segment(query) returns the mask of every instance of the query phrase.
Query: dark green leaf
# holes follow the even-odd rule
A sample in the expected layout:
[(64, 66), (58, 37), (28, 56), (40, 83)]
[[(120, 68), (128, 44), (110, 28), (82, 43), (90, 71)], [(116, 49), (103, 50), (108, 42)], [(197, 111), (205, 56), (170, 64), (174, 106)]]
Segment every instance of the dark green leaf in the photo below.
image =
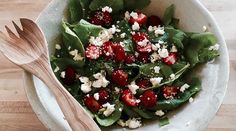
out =
[(72, 67), (76, 68), (80, 68), (84, 66), (85, 62), (84, 64), (84, 61), (74, 61), (73, 59), (69, 58), (52, 58), (52, 62), (54, 62), (59, 68), (63, 70), (69, 66)]
[(92, 0), (92, 1), (89, 6), (89, 8), (93, 11), (100, 9), (106, 6), (108, 6), (112, 8), (114, 14), (115, 13), (116, 13), (124, 9), (124, 4), (123, 0)]
[(155, 73), (154, 68), (156, 66), (160, 66), (160, 64), (158, 63), (151, 63), (147, 64), (144, 64), (140, 66), (140, 74), (141, 74), (147, 77), (154, 77), (161, 76), (161, 74), (159, 73)]
[(159, 120), (159, 125), (162, 126), (168, 125), (170, 123), (168, 118), (166, 117), (162, 118)]
[(147, 110), (141, 109), (135, 107), (134, 109), (133, 107), (133, 111), (134, 111), (140, 115), (138, 116), (142, 116), (140, 117), (147, 119), (151, 119), (155, 117), (155, 113)]
[(162, 20), (165, 26), (166, 25), (167, 26), (171, 24), (174, 14), (175, 10), (175, 6), (173, 4), (167, 8), (165, 12)]
[(150, 0), (124, 0), (124, 4), (126, 9), (129, 10), (142, 9), (149, 5), (151, 2)]
[(170, 43), (174, 43), (177, 48), (179, 48), (183, 49), (184, 47), (182, 41), (185, 39), (186, 35), (183, 31), (176, 29), (175, 29), (171, 27), (166, 27), (165, 30), (166, 33), (168, 33), (168, 42)]

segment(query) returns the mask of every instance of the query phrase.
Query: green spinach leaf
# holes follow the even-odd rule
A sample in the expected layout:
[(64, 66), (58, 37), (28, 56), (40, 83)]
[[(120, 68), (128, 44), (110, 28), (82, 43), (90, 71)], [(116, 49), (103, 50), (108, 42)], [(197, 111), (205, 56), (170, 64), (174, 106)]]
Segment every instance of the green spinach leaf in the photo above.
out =
[(126, 9), (129, 10), (142, 9), (149, 5), (151, 2), (150, 0), (124, 0), (124, 4)]
[(100, 9), (106, 6), (108, 6), (112, 8), (113, 12), (113, 13), (117, 13), (122, 10), (124, 9), (124, 1), (122, 0), (92, 0), (89, 6), (89, 8), (93, 11)]

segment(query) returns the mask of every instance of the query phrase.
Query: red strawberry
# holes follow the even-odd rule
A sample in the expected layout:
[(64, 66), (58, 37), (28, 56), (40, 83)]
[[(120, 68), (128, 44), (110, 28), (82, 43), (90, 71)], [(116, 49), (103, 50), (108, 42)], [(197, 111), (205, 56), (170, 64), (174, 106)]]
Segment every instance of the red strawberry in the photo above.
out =
[(172, 99), (176, 96), (179, 91), (179, 88), (174, 86), (167, 86), (163, 88), (162, 87), (162, 92), (164, 97), (167, 99)]
[(137, 84), (140, 88), (144, 88), (144, 89), (152, 86), (151, 82), (149, 81), (151, 80), (145, 79), (141, 79), (136, 81), (136, 86)]
[(92, 24), (104, 26), (106, 27), (111, 25), (113, 20), (112, 21), (112, 16), (109, 12), (97, 11), (96, 11), (92, 17), (91, 15), (90, 21)]
[(139, 61), (143, 63), (150, 63), (150, 55), (147, 53), (141, 53), (138, 55), (138, 59), (137, 57), (138, 61)]
[(133, 16), (130, 17), (129, 22), (130, 24), (134, 24), (136, 22), (140, 25), (144, 25), (147, 21), (147, 16), (144, 14), (140, 12), (136, 13), (138, 14), (138, 17), (136, 18), (131, 17)]
[(126, 58), (126, 54), (123, 47), (121, 45), (117, 44), (113, 46), (113, 50), (115, 54), (115, 57), (116, 61), (120, 62), (124, 62)]
[(86, 96), (84, 99), (84, 103), (88, 108), (90, 111), (94, 112), (98, 112), (99, 110), (100, 108), (101, 110), (101, 105), (97, 102), (99, 101), (96, 101), (94, 97), (90, 96)]
[(157, 101), (157, 96), (154, 91), (150, 90), (148, 90), (144, 92), (140, 97), (140, 105), (145, 108), (151, 108), (155, 106)]
[(162, 21), (161, 21), (160, 17), (153, 15), (149, 17), (148, 16), (147, 24), (148, 28), (150, 26), (157, 26), (162, 25)]
[(112, 81), (117, 84), (121, 86), (124, 86), (128, 84), (128, 74), (122, 70), (121, 69), (117, 69), (113, 71), (112, 74)]
[(108, 102), (109, 98), (110, 98), (109, 93), (106, 89), (102, 88), (104, 89), (100, 89), (98, 93), (99, 94), (99, 98), (98, 102), (101, 104), (104, 104)]
[(135, 56), (133, 55), (129, 55), (127, 56), (125, 62), (126, 60), (126, 64), (131, 64), (135, 62), (136, 60)]
[(68, 67), (64, 70), (65, 72), (65, 77), (62, 79), (65, 84), (67, 85), (71, 85), (75, 82), (76, 76), (76, 72), (73, 68), (69, 67)]
[(128, 106), (134, 107), (138, 105), (137, 101), (135, 97), (129, 89), (125, 89), (127, 90), (122, 91), (121, 99), (124, 103), (125, 104)]
[(92, 45), (90, 44), (86, 49), (85, 54), (88, 59), (98, 59), (102, 53), (100, 49), (101, 48), (94, 45)]
[(169, 56), (165, 58), (163, 58), (163, 62), (168, 65), (172, 65), (176, 63), (177, 59), (177, 53), (171, 52), (170, 54), (169, 52)]
[(133, 42), (137, 44), (138, 44), (138, 42), (145, 40), (143, 39), (148, 39), (148, 35), (147, 37), (146, 33), (140, 32), (136, 33), (132, 36), (132, 38)]
[(143, 46), (138, 45), (136, 46), (136, 50), (141, 53), (148, 53), (152, 52), (152, 45), (153, 44), (149, 43), (147, 45), (143, 47)]
[(113, 43), (109, 41), (108, 41), (104, 43), (102, 47), (103, 56), (107, 59), (113, 59), (115, 54), (113, 52), (113, 47), (112, 49)]

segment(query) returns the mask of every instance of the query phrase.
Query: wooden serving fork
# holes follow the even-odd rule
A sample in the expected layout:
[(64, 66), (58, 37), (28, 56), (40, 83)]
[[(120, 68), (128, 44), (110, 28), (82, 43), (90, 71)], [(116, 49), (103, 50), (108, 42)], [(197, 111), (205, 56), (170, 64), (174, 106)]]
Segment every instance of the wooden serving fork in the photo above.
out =
[(22, 26), (22, 30), (13, 20), (13, 24), (19, 36), (15, 35), (6, 25), (5, 27), (8, 33), (9, 37), (7, 35), (0, 31), (0, 36), (1, 40), (0, 47), (1, 52), (11, 61), (27, 71), (31, 73), (36, 76), (43, 81), (54, 94), (59, 105), (65, 117), (73, 131), (100, 131), (100, 129), (93, 119), (86, 112), (82, 107), (74, 98), (61, 84), (57, 79), (54, 74), (51, 68), (49, 61), (47, 45), (45, 38), (42, 32), (35, 22), (29, 19), (21, 18), (20, 21)]

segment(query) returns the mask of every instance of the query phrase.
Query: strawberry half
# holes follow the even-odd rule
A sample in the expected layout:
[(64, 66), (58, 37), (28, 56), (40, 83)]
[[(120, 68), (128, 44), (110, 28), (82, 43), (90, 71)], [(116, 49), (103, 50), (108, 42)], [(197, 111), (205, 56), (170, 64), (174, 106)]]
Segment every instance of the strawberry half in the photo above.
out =
[(85, 53), (86, 57), (86, 58), (91, 59), (97, 59), (101, 56), (102, 52), (100, 49), (101, 48), (94, 45), (92, 45), (90, 44), (86, 49)]
[(139, 17), (135, 18), (131, 16), (129, 20), (130, 25), (131, 24), (134, 24), (136, 21), (140, 26), (146, 24), (147, 20), (147, 16), (144, 14), (140, 12), (137, 12), (138, 16)]
[(152, 52), (152, 45), (153, 44), (149, 43), (147, 45), (143, 47), (144, 46), (137, 45), (136, 48), (137, 52), (142, 53), (148, 53)]
[(143, 32), (139, 32), (139, 33), (134, 34), (132, 37), (133, 42), (136, 44), (136, 50), (141, 53), (148, 53), (152, 52), (152, 46), (150, 42), (148, 42), (146, 46), (144, 46), (138, 45), (138, 43), (146, 39), (147, 40), (148, 40), (148, 36), (144, 33)]
[(169, 56), (165, 58), (163, 58), (163, 62), (168, 65), (172, 65), (176, 63), (177, 59), (177, 53), (171, 52), (170, 54), (169, 52)]
[(99, 104), (97, 100), (95, 100), (95, 98), (91, 96), (86, 96), (84, 99), (84, 103), (88, 108), (90, 111), (94, 112), (94, 113), (99, 111), (100, 108), (101, 110), (101, 105)]
[(132, 39), (135, 44), (139, 44), (137, 43), (146, 39), (148, 39), (148, 38), (147, 34), (142, 32), (137, 32), (139, 33), (134, 33), (136, 34), (132, 35)]
[(124, 103), (125, 105), (129, 106), (134, 107), (138, 105), (137, 100), (135, 97), (129, 89), (125, 89), (127, 90), (122, 91), (121, 99)]
[(112, 74), (112, 81), (117, 84), (121, 86), (124, 86), (128, 84), (128, 74), (122, 70), (121, 69), (117, 69), (113, 71)]
[(76, 72), (72, 67), (68, 67), (64, 70), (65, 72), (65, 77), (62, 79), (64, 84), (69, 85), (71, 85), (75, 82), (76, 78)]
[(99, 99), (98, 101), (100, 104), (104, 104), (108, 102), (109, 98), (110, 98), (109, 93), (106, 89), (103, 88), (99, 90), (98, 95), (99, 93)]
[(124, 62), (126, 58), (126, 54), (123, 47), (119, 44), (115, 44), (113, 47), (113, 49), (115, 56), (115, 60), (119, 62)]
[(150, 63), (150, 54), (146, 53), (141, 53), (138, 55), (138, 59), (137, 57), (138, 61), (139, 61), (145, 64), (148, 63)]
[(131, 64), (135, 62), (136, 60), (135, 56), (133, 55), (128, 55), (126, 58), (125, 62), (127, 63), (125, 64)]
[(112, 59), (113, 59), (115, 55), (113, 51), (113, 47), (112, 49), (113, 45), (114, 44), (110, 41), (108, 41), (104, 43), (102, 47), (102, 51), (103, 55), (107, 60)]
[(148, 90), (144, 92), (140, 97), (140, 105), (145, 108), (151, 108), (155, 106), (157, 101), (157, 96), (154, 91), (150, 90)]
[(136, 85), (140, 86), (139, 87), (144, 89), (152, 86), (151, 82), (149, 81), (151, 80), (145, 79), (138, 79), (140, 80), (136, 80)]
[(179, 90), (179, 88), (174, 86), (167, 86), (163, 88), (162, 87), (162, 92), (164, 97), (167, 99), (172, 99), (178, 94)]
[(100, 11), (96, 11), (93, 15), (92, 17), (91, 15), (90, 22), (91, 23), (97, 25), (99, 25), (107, 27), (111, 25), (113, 20), (112, 17), (112, 16), (109, 12), (105, 11), (107, 12)]

